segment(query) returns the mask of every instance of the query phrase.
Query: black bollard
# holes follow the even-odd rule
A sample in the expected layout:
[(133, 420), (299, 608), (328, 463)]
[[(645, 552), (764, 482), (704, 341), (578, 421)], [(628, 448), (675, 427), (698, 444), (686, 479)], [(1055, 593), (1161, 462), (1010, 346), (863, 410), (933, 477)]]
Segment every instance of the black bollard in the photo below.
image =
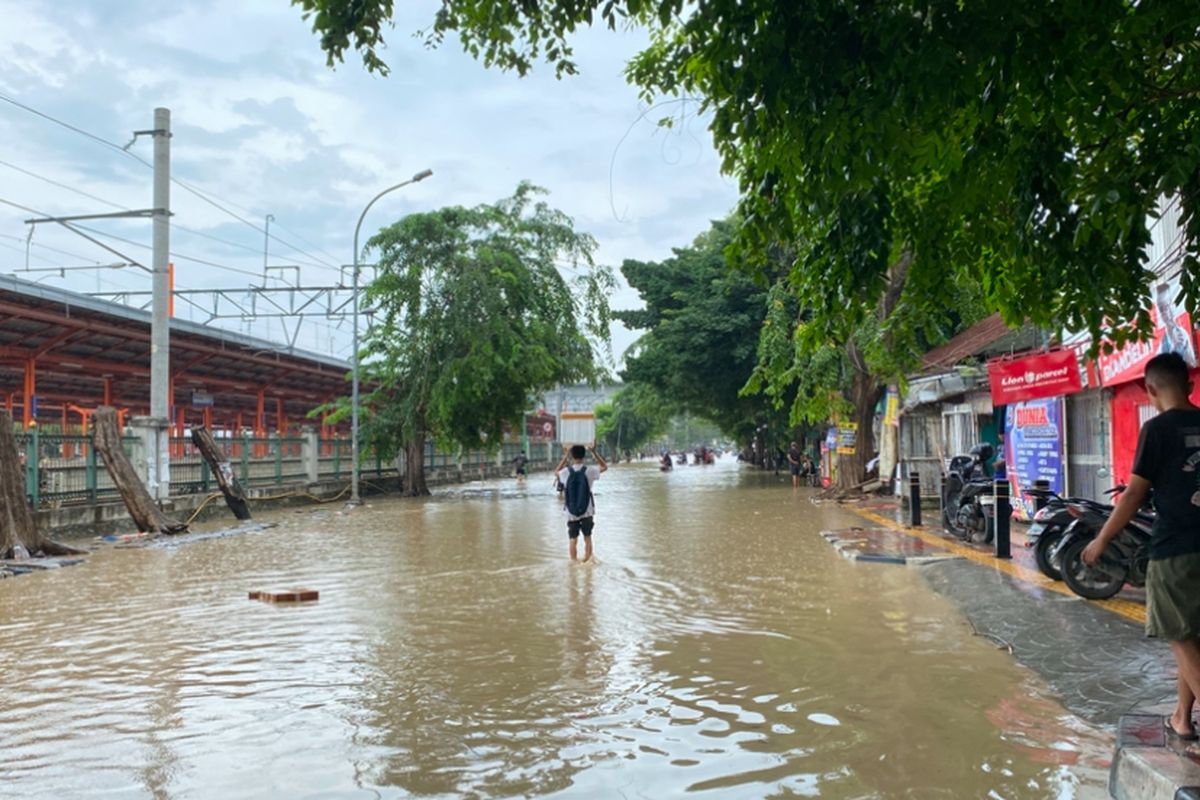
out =
[(921, 509), (920, 478), (919, 472), (910, 468), (909, 480), (910, 500), (910, 519), (912, 527), (918, 527), (922, 526)]
[(1050, 491), (1050, 482), (1046, 479), (1037, 479), (1034, 483), (1035, 493), (1035, 509), (1039, 511), (1043, 509), (1048, 503), (1048, 498), (1044, 493)]
[(1009, 485), (1007, 479), (997, 479), (994, 483), (995, 542), (995, 557), (999, 559), (1011, 559), (1010, 538), (1011, 510), (1009, 499)]

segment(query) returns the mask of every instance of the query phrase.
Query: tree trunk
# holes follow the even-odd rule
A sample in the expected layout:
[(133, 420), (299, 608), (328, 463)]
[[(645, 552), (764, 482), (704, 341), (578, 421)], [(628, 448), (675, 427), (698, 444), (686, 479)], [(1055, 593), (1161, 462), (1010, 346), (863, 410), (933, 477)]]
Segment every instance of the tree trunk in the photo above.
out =
[(875, 455), (875, 439), (873, 429), (876, 407), (884, 392), (884, 387), (866, 370), (857, 366), (860, 361), (851, 346), (851, 361), (856, 364), (853, 374), (850, 400), (854, 409), (853, 421), (857, 424), (856, 446), (853, 454), (839, 454), (837, 488), (842, 491), (848, 491), (860, 485), (866, 479), (866, 464)]
[(15, 438), (13, 420), (7, 412), (0, 412), (0, 559), (8, 559), (39, 555), (60, 555), (81, 554), (86, 552), (52, 541), (39, 532), (25, 490), (25, 476)]
[(204, 426), (192, 428), (192, 439), (207, 463), (230, 509), (238, 520), (251, 520), (251, 514), (247, 502), (228, 457), (209, 431)]
[(404, 495), (413, 497), (430, 495), (426, 482), (425, 471), (425, 444), (426, 438), (424, 433), (418, 433), (406, 445), (406, 474), (404, 484)]
[(187, 531), (187, 525), (167, 516), (156, 504), (125, 454), (115, 409), (103, 405), (94, 413), (94, 445), (104, 460), (110, 477), (122, 498), (139, 531), (171, 534)]

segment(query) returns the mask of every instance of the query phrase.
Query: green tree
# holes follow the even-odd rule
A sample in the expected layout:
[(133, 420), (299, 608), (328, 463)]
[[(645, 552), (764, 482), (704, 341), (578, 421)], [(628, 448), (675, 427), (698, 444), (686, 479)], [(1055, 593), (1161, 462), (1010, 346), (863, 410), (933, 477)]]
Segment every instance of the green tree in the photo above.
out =
[[(473, 208), (453, 207), (411, 215), (381, 230), (366, 246), (378, 252), (378, 274), (365, 293), (375, 312), (375, 323), (367, 335), (363, 352), (365, 381), (377, 387), (363, 400), (369, 409), (362, 434), (385, 458), (405, 451), (407, 467), (406, 493), (427, 494), (423, 469), (425, 442), (431, 438), (442, 447), (492, 447), (500, 443), (505, 423), (518, 425), (530, 396), (561, 383), (598, 380), (604, 373), (596, 346), (608, 342), (609, 312), (607, 298), (615, 286), (612, 271), (593, 262), (594, 239), (576, 231), (570, 218), (535, 198), (546, 191), (523, 182), (511, 198)], [(564, 279), (562, 264), (574, 275)]]
[(624, 450), (635, 450), (661, 436), (669, 427), (672, 417), (655, 391), (644, 384), (629, 384), (615, 394), (611, 402), (596, 407), (597, 436), (618, 458)]
[(613, 313), (630, 328), (645, 331), (627, 356), (623, 377), (627, 382), (649, 386), (674, 413), (687, 413), (715, 422), (727, 434), (745, 441), (770, 411), (762, 399), (744, 396), (740, 391), (750, 378), (757, 363), (756, 347), (766, 308), (766, 290), (745, 273), (733, 269), (724, 255), (733, 240), (735, 224), (727, 220), (719, 221), (687, 247), (675, 248), (673, 256), (660, 262), (626, 261), (620, 269), (630, 286), (637, 290), (644, 304), (643, 309)]
[[(1009, 321), (1092, 330), (1095, 342), (1107, 324), (1148, 306), (1145, 246), (1159, 196), (1178, 195), (1185, 227), (1183, 288), (1188, 305), (1197, 310), (1200, 225), (1200, 5), (1191, 0), (1065, 0), (1061, 2), (861, 0), (580, 0), (534, 3), (515, 0), (445, 0), (424, 36), (434, 45), (451, 35), (483, 63), (523, 74), (544, 59), (561, 75), (574, 73), (570, 37), (579, 26), (636, 24), (649, 30), (653, 41), (629, 66), (628, 77), (648, 96), (697, 95), (712, 114), (711, 132), (727, 171), (741, 182), (743, 225), (738, 236), (742, 260), (762, 259), (778, 241), (796, 247), (791, 289), (808, 311), (811, 329), (829, 338), (872, 318), (901, 256), (910, 260), (905, 281), (909, 302), (944, 304), (947, 265), (964, 268)], [(362, 52), (368, 69), (386, 71), (376, 52), (392, 11), (392, 0), (294, 0), (305, 10), (333, 64), (351, 47)]]

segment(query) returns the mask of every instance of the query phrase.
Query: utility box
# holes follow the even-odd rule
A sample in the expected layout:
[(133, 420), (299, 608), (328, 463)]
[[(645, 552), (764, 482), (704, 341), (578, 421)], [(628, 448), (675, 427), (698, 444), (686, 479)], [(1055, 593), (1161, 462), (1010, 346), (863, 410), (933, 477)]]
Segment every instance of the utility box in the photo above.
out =
[(590, 412), (562, 412), (559, 439), (563, 445), (590, 445), (596, 440), (596, 430), (594, 414)]

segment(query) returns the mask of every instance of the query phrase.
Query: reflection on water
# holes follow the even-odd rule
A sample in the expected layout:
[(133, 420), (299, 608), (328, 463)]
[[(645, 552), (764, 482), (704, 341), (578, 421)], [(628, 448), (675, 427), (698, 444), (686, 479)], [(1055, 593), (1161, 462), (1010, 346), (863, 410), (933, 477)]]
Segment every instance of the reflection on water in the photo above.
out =
[[(1054, 703), (1031, 676), (981, 638), (911, 570), (842, 561), (817, 534), (823, 528), (855, 524), (856, 519), (729, 462), (660, 474), (651, 466), (613, 468), (597, 486), (596, 563), (569, 564), (565, 528), (547, 477), (466, 487), (423, 501), (387, 499), (348, 514), (334, 507), (276, 512), (277, 529), (171, 550), (104, 550), (79, 567), (0, 583), (0, 662), (6, 687), (0, 713), (0, 795), (30, 797), (481, 797), (532, 796), (658, 798), (696, 794), (724, 798), (788, 797), (1035, 798), (1101, 797), (1106, 743)], [(246, 601), (247, 590), (295, 585), (320, 589), (321, 602), (290, 608)]]

